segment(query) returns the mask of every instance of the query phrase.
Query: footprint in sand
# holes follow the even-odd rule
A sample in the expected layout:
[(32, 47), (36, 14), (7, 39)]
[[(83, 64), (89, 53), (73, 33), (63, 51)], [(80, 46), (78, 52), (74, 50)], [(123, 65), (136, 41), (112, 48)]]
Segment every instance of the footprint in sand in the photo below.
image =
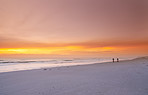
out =
[(105, 95), (101, 92), (98, 92), (99, 95)]

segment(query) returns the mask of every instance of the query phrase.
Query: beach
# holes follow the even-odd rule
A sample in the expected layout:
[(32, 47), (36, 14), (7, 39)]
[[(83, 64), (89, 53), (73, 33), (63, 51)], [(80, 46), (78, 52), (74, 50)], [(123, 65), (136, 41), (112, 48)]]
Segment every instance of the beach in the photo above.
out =
[(0, 95), (148, 95), (148, 60), (147, 58), (139, 58), (139, 59), (117, 62), (111, 62), (99, 63), (83, 65), (69, 66), (58, 67), (50, 68), (45, 68), (33, 70), (28, 70), (9, 72), (0, 73)]

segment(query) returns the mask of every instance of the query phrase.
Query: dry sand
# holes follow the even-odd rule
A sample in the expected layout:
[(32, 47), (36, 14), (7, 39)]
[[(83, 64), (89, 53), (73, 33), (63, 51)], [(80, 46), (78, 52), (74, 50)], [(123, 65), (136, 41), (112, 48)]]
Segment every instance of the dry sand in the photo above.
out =
[(117, 63), (107, 63), (95, 64), (79, 66), (71, 66), (61, 67), (42, 69), (35, 70), (19, 71), (14, 72), (0, 73), (0, 95), (148, 95), (148, 60), (146, 59), (135, 59), (137, 60), (119, 62)]

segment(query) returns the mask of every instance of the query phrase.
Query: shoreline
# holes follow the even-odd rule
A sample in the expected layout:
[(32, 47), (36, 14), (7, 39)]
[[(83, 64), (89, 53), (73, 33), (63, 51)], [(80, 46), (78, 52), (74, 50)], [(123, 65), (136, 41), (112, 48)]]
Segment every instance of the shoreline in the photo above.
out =
[(15, 71), (1, 72), (0, 73), (0, 74), (4, 73), (8, 73), (19, 72), (27, 71), (38, 70), (43, 70), (41, 69), (45, 70), (43, 69), (49, 69), (60, 68), (64, 67), (62, 68), (66, 67), (70, 67), (81, 66), (93, 65), (100, 64), (105, 64), (116, 63), (120, 63), (128, 61), (133, 61), (131, 60), (122, 60), (119, 62), (110, 62), (112, 61), (108, 62), (102, 62), (98, 63), (100, 62), (96, 63), (94, 63), (84, 64), (86, 63), (82, 64), (75, 65), (71, 65), (63, 66), (65, 65), (61, 66), (59, 66), (55, 67), (57, 66), (53, 67), (43, 67), (35, 69), (21, 70)]
[(56, 67), (67, 66), (80, 65), (91, 64), (96, 63), (100, 63), (109, 61), (111, 60), (105, 59), (99, 59), (95, 58), (92, 58), (88, 59), (70, 59), (72, 60), (68, 59), (70, 60), (62, 59), (35, 59), (37, 60), (31, 59), (24, 59), (26, 60), (22, 59), (24, 60), (18, 59), (4, 60), (0, 62), (0, 73), (5, 72), (19, 71), (26, 70), (38, 69), (43, 68), (49, 68)]
[[(60, 63), (56, 64), (44, 63), (30, 63), (32, 64), (29, 63), (25, 64), (27, 63), (21, 64), (15, 64), (18, 65), (22, 65), (27, 66), (25, 65), (30, 66), (31, 64), (31, 66), (35, 65), (33, 66), (37, 65), (41, 65), (41, 67), (29, 68), (31, 67), (23, 69), (18, 69), (18, 71), (16, 67), (16, 70), (12, 70), (8, 71), (4, 69), (6, 71), (0, 71), (0, 74), (3, 73), (15, 72), (20, 71), (29, 71), (27, 70), (31, 71), (29, 70), (35, 70), (47, 68), (56, 68), (70, 66), (75, 66), (79, 65), (77, 66), (82, 65), (87, 65), (96, 64), (109, 63), (107, 62), (89, 62), (85, 63), (81, 62), (83, 63), (80, 62), (76, 63)], [(43, 68), (42, 66), (43, 64)]]

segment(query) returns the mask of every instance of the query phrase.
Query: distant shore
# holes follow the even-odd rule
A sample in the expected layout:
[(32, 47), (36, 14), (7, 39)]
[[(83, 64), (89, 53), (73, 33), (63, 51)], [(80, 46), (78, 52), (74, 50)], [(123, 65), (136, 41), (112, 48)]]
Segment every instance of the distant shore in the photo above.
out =
[(69, 66), (59, 67), (49, 68), (45, 68), (33, 70), (17, 71), (4, 73), (0, 73), (0, 95), (147, 95), (148, 91), (148, 86), (147, 82), (148, 78), (148, 59), (146, 58), (140, 58), (142, 59), (137, 59), (128, 61), (114, 62), (116, 63), (110, 62), (102, 63), (96, 64), (98, 63), (86, 65)]

